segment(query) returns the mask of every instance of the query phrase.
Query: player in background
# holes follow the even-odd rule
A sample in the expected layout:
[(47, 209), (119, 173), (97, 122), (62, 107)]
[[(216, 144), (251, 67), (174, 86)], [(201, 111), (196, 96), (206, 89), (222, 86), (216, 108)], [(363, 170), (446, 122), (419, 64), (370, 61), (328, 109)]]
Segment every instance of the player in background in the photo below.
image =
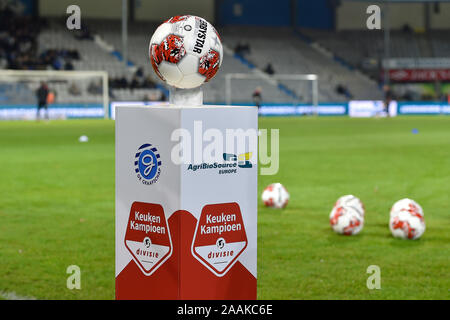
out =
[(388, 118), (390, 116), (389, 111), (389, 106), (391, 102), (393, 99), (393, 93), (389, 86), (388, 85), (384, 85), (383, 87), (384, 97), (383, 105), (384, 109), (383, 110), (385, 113)]
[(37, 101), (38, 101), (37, 111), (37, 115), (36, 118), (38, 122), (40, 119), (40, 111), (43, 107), (45, 109), (46, 117), (47, 121), (49, 119), (48, 108), (47, 99), (49, 94), (49, 90), (47, 85), (45, 82), (41, 82), (40, 86), (36, 92)]
[(259, 112), (261, 104), (262, 98), (262, 94), (261, 96), (262, 89), (261, 87), (257, 87), (253, 93), (252, 96), (254, 104), (257, 106)]

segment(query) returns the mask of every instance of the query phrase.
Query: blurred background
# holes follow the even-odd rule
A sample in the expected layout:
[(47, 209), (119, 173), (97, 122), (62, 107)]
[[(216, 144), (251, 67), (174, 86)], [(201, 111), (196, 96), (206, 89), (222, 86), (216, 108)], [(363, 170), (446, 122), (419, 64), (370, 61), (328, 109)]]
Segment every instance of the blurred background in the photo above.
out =
[[(224, 62), (218, 75), (209, 83), (204, 86), (205, 102), (212, 104), (263, 104), (262, 114), (308, 114), (307, 106), (318, 105), (321, 114), (352, 114), (352, 110), (381, 108), (381, 101), (396, 101), (394, 113), (448, 113), (450, 98), (450, 3), (446, 1), (410, 1), (280, 0), (276, 1), (252, 0), (127, 0), (2, 0), (0, 4), (0, 69), (27, 70), (107, 71), (107, 81), (100, 74), (69, 77), (63, 73), (44, 76), (24, 73), (0, 73), (0, 118), (34, 118), (35, 91), (44, 79), (53, 95), (53, 117), (110, 117), (110, 102), (137, 101), (148, 103), (167, 100), (168, 89), (153, 72), (148, 56), (148, 46), (152, 33), (161, 22), (174, 15), (187, 14), (202, 16), (218, 28), (224, 47)], [(70, 5), (79, 5), (81, 16), (81, 30), (68, 30), (66, 23), (72, 12), (67, 10)], [(282, 79), (284, 75), (311, 75), (318, 75), (318, 87), (316, 93), (311, 82), (300, 77), (289, 80)], [(369, 24), (377, 18), (367, 11), (370, 5), (379, 6), (378, 28), (369, 29)], [(248, 73), (249, 77), (236, 76)], [(227, 73), (230, 80), (227, 88)]]

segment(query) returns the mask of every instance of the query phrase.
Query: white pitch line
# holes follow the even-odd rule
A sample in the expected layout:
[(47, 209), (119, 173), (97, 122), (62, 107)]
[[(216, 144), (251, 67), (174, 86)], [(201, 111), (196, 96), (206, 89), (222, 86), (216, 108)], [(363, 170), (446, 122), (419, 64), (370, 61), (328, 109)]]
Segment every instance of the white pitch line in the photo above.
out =
[(28, 296), (22, 296), (18, 295), (14, 292), (10, 292), (0, 291), (0, 298), (2, 298), (8, 300), (37, 300), (37, 298)]

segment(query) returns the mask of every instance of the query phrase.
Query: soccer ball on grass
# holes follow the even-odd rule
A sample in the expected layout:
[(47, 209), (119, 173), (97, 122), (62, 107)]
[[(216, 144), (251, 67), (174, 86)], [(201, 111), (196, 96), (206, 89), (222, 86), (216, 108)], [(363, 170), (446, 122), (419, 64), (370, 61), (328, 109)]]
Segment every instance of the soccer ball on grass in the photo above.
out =
[(398, 201), (393, 205), (390, 212), (390, 216), (389, 227), (391, 232), (394, 237), (404, 239), (408, 239), (412, 240), (417, 239), (421, 237), (425, 230), (424, 213), (422, 207), (418, 203), (410, 199), (406, 198)]
[(262, 194), (262, 200), (266, 207), (276, 208), (281, 209), (279, 208), (284, 208), (287, 206), (290, 196), (286, 188), (280, 183), (273, 183), (265, 188)]
[(360, 199), (352, 195), (346, 195), (339, 198), (336, 202), (330, 214), (330, 224), (332, 228), (336, 233), (346, 235), (355, 235), (359, 233), (362, 229), (364, 224), (364, 220), (365, 212), (364, 206)]

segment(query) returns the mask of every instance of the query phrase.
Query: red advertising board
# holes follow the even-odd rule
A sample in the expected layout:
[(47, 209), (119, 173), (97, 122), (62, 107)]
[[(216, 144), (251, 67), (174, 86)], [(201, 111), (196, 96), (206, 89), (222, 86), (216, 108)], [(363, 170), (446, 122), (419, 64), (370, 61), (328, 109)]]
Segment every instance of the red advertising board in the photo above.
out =
[(439, 80), (440, 81), (450, 81), (450, 69), (390, 69), (389, 72), (389, 76), (392, 81), (401, 82), (427, 82)]

